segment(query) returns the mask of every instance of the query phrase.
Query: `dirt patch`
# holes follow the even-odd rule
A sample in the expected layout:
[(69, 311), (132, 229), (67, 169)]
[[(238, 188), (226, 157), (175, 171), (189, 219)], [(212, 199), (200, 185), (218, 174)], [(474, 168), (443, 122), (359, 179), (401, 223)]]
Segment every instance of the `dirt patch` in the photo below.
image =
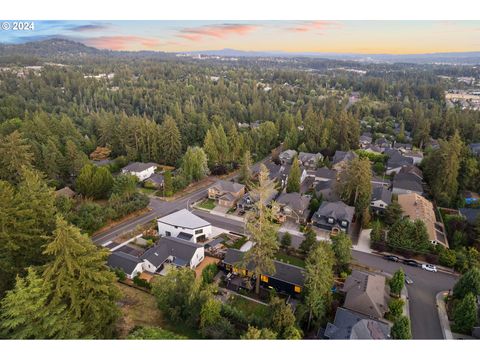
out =
[(206, 256), (199, 266), (195, 269), (196, 276), (197, 278), (201, 277), (202, 272), (204, 268), (210, 264), (217, 264), (221, 261), (218, 259), (213, 257), (207, 256)]
[(120, 320), (118, 321), (117, 328), (119, 338), (125, 338), (134, 327), (139, 326), (153, 326), (162, 327), (166, 325), (158, 308), (155, 299), (152, 295), (124, 284), (116, 283), (117, 286), (122, 293), (122, 297), (118, 302), (122, 315)]

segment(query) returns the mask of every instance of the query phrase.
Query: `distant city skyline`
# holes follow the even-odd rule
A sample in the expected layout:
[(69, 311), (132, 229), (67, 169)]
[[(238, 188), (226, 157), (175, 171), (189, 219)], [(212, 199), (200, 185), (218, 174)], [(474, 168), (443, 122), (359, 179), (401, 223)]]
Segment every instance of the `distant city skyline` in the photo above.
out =
[(0, 31), (0, 42), (15, 44), (54, 38), (63, 38), (79, 42), (100, 49), (138, 51), (143, 50), (178, 52), (209, 50), (218, 50), (226, 48), (247, 51), (320, 52), (370, 54), (411, 54), (480, 51), (480, 21), (326, 21), (317, 21), (35, 21), (35, 31)]

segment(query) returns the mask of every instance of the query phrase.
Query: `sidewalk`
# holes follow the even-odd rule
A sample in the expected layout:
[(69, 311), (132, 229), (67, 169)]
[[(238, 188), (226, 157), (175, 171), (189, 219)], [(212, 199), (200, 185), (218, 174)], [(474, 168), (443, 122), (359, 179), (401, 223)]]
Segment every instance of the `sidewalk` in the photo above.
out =
[(436, 296), (436, 303), (441, 327), (444, 338), (445, 339), (449, 340), (453, 340), (454, 338), (450, 327), (450, 323), (448, 319), (444, 297), (449, 294), (448, 293), (447, 291), (441, 291), (443, 292), (439, 292)]
[(352, 247), (354, 250), (367, 253), (371, 253), (373, 252), (370, 246), (370, 237), (371, 229), (366, 229), (362, 230), (359, 236), (357, 244)]

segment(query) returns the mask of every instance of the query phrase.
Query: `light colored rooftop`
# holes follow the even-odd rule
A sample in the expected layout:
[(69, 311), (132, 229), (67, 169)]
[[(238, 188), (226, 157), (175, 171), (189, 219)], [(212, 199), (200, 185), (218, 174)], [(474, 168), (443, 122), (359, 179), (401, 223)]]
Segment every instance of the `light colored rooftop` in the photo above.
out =
[(179, 226), (192, 229), (199, 228), (212, 225), (210, 223), (195, 215), (186, 209), (183, 209), (176, 212), (170, 214), (161, 218), (158, 218), (157, 221), (160, 222), (175, 226)]

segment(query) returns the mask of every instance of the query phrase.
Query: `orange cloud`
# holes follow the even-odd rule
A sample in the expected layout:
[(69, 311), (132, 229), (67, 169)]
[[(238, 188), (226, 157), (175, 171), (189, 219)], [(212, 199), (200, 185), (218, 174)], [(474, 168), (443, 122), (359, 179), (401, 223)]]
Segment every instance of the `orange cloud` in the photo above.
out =
[(244, 35), (254, 30), (259, 27), (257, 25), (241, 24), (223, 24), (219, 25), (212, 25), (193, 28), (183, 28), (177, 36), (188, 40), (195, 41), (201, 40), (204, 37), (224, 38), (230, 35)]
[(158, 39), (145, 37), (133, 36), (125, 35), (127, 36), (103, 36), (86, 39), (82, 41), (86, 45), (95, 47), (100, 49), (121, 50), (128, 50), (134, 48), (139, 45), (144, 48), (149, 49), (156, 49), (160, 46), (160, 42)]
[(321, 20), (317, 21), (311, 21), (300, 23), (299, 25), (292, 27), (291, 27), (287, 29), (296, 32), (307, 32), (317, 30), (324, 30), (330, 28), (338, 28), (341, 26), (340, 23), (333, 21), (324, 21)]

